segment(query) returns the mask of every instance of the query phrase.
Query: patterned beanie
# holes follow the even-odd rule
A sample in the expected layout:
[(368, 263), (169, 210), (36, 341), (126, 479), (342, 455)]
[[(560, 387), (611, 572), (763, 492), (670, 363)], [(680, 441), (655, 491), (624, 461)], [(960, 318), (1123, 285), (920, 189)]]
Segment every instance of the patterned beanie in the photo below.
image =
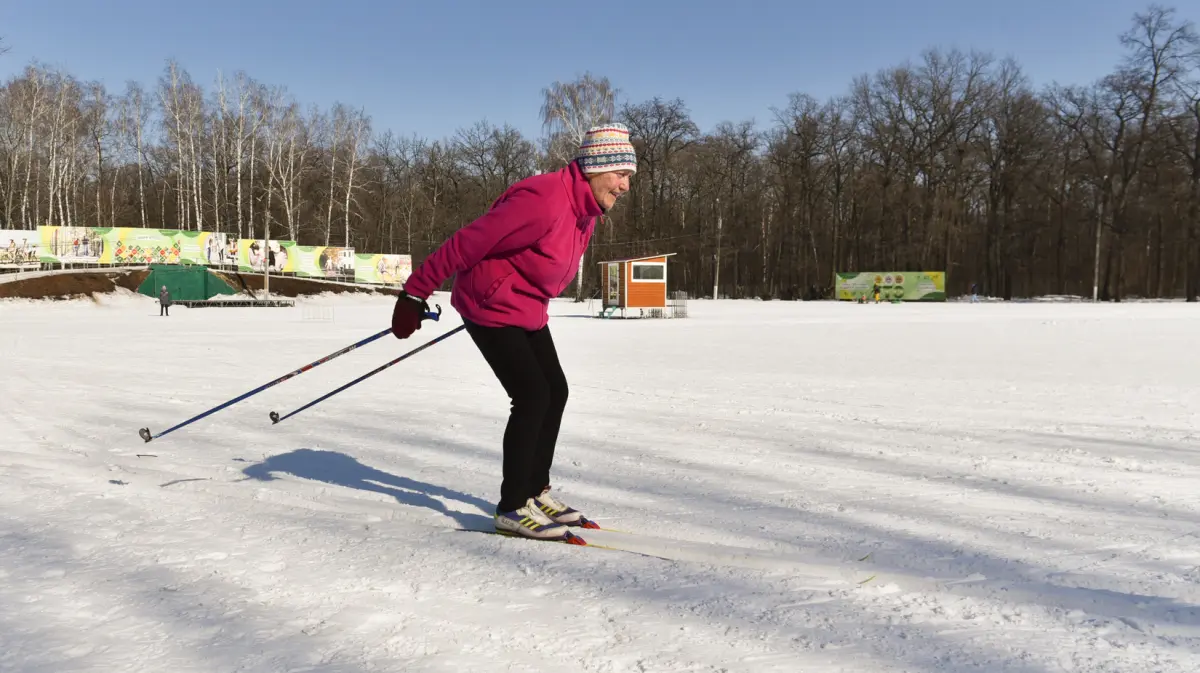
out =
[(609, 123), (590, 128), (585, 135), (577, 153), (576, 158), (583, 173), (589, 174), (625, 170), (636, 172), (637, 164), (634, 148), (629, 139), (630, 133), (626, 125), (619, 123)]

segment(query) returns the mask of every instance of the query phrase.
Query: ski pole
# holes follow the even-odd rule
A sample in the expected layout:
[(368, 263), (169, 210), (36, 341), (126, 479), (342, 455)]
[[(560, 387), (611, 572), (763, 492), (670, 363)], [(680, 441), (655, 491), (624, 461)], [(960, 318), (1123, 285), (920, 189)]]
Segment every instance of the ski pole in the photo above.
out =
[(358, 383), (444, 340), (465, 328), (465, 324), (457, 327), (452, 330), (441, 335), (425, 344), (410, 351), (318, 398), (282, 416), (277, 411), (270, 411), (269, 416), (273, 424), (276, 424)]
[[(158, 438), (210, 415), (225, 408), (296, 376), (380, 338), (390, 333), (392, 329), (388, 328), (317, 360), (307, 364), (300, 368), (272, 381), (178, 424), (158, 434), (152, 434), (148, 428), (139, 429), (139, 434), (146, 443)], [(427, 312), (424, 317), (435, 321), (440, 318), (441, 308), (439, 304), (437, 313)]]

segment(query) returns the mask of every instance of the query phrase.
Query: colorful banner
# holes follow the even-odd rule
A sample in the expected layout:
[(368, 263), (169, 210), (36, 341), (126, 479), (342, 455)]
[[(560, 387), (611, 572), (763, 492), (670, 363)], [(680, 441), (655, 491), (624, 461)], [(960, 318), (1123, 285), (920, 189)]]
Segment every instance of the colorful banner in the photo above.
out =
[(355, 273), (355, 257), (353, 248), (346, 248), (327, 246), (295, 246), (294, 250), (295, 260), (295, 266), (294, 270), (297, 276), (322, 278), (337, 277), (353, 277)]
[(411, 256), (395, 254), (375, 254), (359, 253), (354, 255), (354, 281), (360, 283), (402, 285), (412, 272)]
[(227, 234), (199, 231), (178, 231), (175, 237), (180, 249), (179, 258), (181, 263), (188, 264), (218, 266), (235, 264), (237, 260), (237, 246), (229, 247)]
[(107, 230), (103, 238), (105, 246), (100, 259), (101, 264), (131, 265), (136, 264), (180, 264), (181, 248), (177, 235), (182, 232), (176, 230), (133, 228), (116, 228)]
[(836, 273), (835, 278), (836, 299), (853, 301), (864, 298), (874, 302), (874, 289), (878, 285), (880, 293), (880, 301), (945, 301), (945, 272), (861, 272), (857, 273)]
[(296, 245), (294, 241), (285, 241), (271, 240), (268, 248), (262, 239), (237, 239), (237, 264), (239, 271), (263, 273), (264, 269), (264, 262), (269, 263), (271, 273), (288, 273), (296, 271)]
[(100, 264), (102, 255), (107, 251), (105, 238), (112, 230), (107, 228), (50, 226), (38, 226), (39, 251), (39, 261), (43, 263), (60, 264)]
[(21, 258), (34, 267), (40, 263), (63, 264), (131, 265), (170, 264), (216, 266), (236, 266), (240, 271), (262, 273), (267, 263), (272, 273), (287, 273), (310, 278), (332, 278), (369, 284), (402, 285), (413, 271), (411, 255), (365, 253), (357, 255), (353, 248), (326, 246), (298, 246), (295, 241), (271, 240), (268, 246), (262, 239), (238, 239), (224, 233), (138, 228), (38, 227), (38, 232), (0, 232), (0, 265), (14, 264), (9, 259)]
[(39, 248), (40, 239), (38, 231), (24, 230), (0, 230), (0, 268), (39, 268)]

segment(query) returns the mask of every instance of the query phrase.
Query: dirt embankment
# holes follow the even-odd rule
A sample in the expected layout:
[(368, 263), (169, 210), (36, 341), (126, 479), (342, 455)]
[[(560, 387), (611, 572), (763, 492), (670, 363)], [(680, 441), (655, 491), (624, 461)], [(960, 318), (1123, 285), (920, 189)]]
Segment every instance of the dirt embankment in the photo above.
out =
[(112, 293), (119, 287), (135, 292), (151, 273), (149, 269), (139, 270), (116, 270), (104, 272), (86, 272), (58, 274), (0, 283), (0, 299), (9, 298), (45, 299), (63, 300)]
[[(390, 288), (369, 286), (355, 286), (287, 276), (279, 276), (271, 275), (269, 282), (269, 292), (273, 296), (293, 297), (326, 293), (371, 293), (396, 295), (398, 291)], [(259, 274), (240, 273), (214, 270), (212, 273), (223, 280), (236, 290), (245, 293), (261, 291), (264, 286), (264, 276)]]

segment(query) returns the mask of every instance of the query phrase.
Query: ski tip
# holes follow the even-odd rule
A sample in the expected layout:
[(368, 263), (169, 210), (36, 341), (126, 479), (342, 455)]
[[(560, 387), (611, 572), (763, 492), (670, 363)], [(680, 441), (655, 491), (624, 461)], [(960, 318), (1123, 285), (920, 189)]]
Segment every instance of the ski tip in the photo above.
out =
[(269, 412), (269, 417), (273, 424), (277, 424), (280, 419), (278, 412), (274, 411)]
[(152, 436), (148, 428), (143, 428), (138, 431), (140, 436), (146, 443), (151, 442)]

